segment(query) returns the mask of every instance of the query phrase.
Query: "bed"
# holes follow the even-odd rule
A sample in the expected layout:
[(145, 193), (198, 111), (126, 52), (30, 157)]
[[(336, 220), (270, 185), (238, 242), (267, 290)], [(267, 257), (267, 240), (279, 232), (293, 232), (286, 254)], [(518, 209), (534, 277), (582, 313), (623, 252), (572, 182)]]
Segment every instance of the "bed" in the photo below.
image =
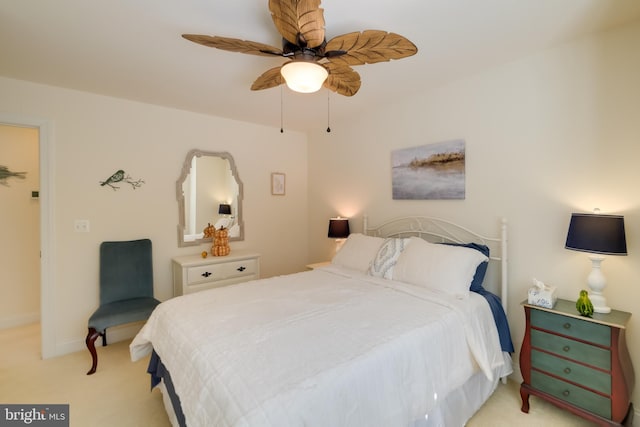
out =
[[(486, 237), (450, 222), (427, 217), (406, 217), (370, 227), (365, 217), (363, 232), (350, 235), (329, 265), (305, 272), (253, 281), (178, 297), (161, 303), (129, 346), (133, 361), (152, 354), (149, 367), (153, 385), (160, 387), (171, 423), (176, 426), (367, 426), (462, 426), (495, 390), (499, 380), (512, 372), (510, 354), (513, 350), (504, 308), (507, 296), (506, 220), (501, 223), (499, 237)], [(503, 302), (485, 286), (500, 292)]]

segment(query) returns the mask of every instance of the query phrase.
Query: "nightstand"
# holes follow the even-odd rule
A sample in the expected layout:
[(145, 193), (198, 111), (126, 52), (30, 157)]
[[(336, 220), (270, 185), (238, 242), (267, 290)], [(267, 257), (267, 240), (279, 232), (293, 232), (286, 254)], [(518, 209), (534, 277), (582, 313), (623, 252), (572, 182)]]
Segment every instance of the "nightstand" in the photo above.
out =
[(552, 310), (523, 302), (526, 319), (526, 330), (520, 354), (520, 367), (523, 379), (520, 390), (523, 412), (529, 413), (529, 395), (537, 396), (586, 419), (604, 426), (632, 426), (633, 408), (630, 398), (634, 386), (635, 376), (625, 339), (625, 328), (632, 314), (615, 310), (608, 314), (595, 313), (592, 318), (580, 316), (573, 301), (559, 299)]
[(226, 256), (210, 256), (203, 258), (199, 255), (194, 255), (175, 257), (172, 261), (174, 296), (178, 296), (204, 290), (243, 282), (260, 278), (260, 255), (256, 253), (237, 250)]
[(314, 263), (306, 265), (306, 268), (310, 270), (311, 270), (329, 265), (332, 263), (329, 261), (324, 261), (326, 262), (322, 262)]

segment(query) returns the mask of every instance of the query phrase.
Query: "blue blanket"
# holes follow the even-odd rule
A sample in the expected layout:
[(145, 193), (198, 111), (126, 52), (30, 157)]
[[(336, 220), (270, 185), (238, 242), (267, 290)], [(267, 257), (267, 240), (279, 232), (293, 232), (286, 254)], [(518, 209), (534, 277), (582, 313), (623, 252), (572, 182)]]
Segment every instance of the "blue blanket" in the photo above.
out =
[(482, 288), (473, 290), (475, 292), (483, 296), (487, 301), (490, 307), (498, 330), (500, 341), (502, 351), (513, 353), (514, 351), (514, 347), (511, 339), (510, 330), (506, 315), (502, 306), (500, 297)]

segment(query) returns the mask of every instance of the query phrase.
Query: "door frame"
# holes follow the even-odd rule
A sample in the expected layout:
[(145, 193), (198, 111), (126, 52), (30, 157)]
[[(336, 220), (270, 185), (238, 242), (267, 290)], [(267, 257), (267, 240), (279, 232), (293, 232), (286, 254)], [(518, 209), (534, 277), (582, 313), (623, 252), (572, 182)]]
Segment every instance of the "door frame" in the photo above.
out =
[(55, 319), (55, 269), (54, 202), (54, 146), (53, 125), (50, 120), (26, 116), (0, 113), (0, 124), (38, 129), (39, 147), (39, 162), (40, 186), (39, 190), (40, 212), (40, 311), (41, 337), (41, 358), (46, 359), (57, 355), (57, 349)]

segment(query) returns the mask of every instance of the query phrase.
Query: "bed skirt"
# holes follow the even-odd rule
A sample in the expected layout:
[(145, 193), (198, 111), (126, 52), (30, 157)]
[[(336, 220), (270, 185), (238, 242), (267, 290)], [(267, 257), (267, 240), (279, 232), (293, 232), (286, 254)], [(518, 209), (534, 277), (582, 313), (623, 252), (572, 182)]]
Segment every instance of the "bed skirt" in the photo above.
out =
[[(494, 371), (493, 380), (489, 381), (482, 371), (477, 372), (459, 388), (453, 391), (439, 402), (438, 406), (429, 414), (425, 415), (424, 419), (416, 420), (410, 427), (439, 427), (464, 426), (469, 420), (494, 392), (501, 377), (505, 378), (512, 373), (512, 360), (509, 353), (503, 352), (505, 364)], [(162, 393), (164, 406), (172, 427), (183, 427), (187, 426), (180, 404), (180, 400), (174, 389), (170, 374), (161, 361), (157, 353), (153, 350), (147, 371), (151, 377), (151, 387), (158, 387)]]
[(186, 421), (181, 406), (179, 396), (176, 394), (170, 374), (154, 350), (151, 356), (147, 371), (150, 375), (151, 379), (151, 388), (158, 386), (162, 392), (164, 405), (173, 427), (186, 427)]

